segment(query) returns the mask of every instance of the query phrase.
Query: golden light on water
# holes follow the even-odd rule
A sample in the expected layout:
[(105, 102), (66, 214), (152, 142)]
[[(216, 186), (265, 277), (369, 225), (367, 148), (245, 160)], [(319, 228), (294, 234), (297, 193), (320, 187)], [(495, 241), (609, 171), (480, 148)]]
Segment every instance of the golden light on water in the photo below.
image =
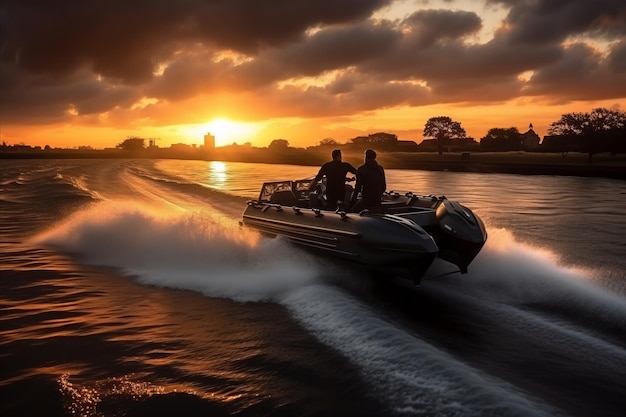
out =
[(227, 180), (227, 171), (226, 166), (223, 162), (217, 161), (211, 161), (209, 164), (209, 182), (214, 185), (218, 188), (222, 188)]

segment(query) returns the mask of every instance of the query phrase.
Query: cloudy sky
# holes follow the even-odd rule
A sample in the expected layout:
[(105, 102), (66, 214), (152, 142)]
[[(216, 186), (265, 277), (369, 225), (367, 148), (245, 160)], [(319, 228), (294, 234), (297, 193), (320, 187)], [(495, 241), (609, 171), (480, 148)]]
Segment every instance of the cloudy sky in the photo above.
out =
[(626, 2), (620, 0), (94, 0), (3, 0), (0, 5), (0, 136), (9, 144), (24, 142), (31, 145), (112, 147), (130, 135), (157, 138), (159, 147), (175, 143), (200, 144), (207, 130), (217, 135), (218, 146), (235, 142), (266, 146), (272, 139), (285, 138), (294, 146), (308, 146), (330, 137), (342, 143), (354, 136), (381, 131), (396, 133), (400, 139), (422, 141), (422, 129), (430, 117), (446, 115), (461, 123), (469, 135), (479, 140), (492, 127), (515, 127), (525, 132), (531, 122), (540, 137), (561, 114), (603, 107), (626, 110)]

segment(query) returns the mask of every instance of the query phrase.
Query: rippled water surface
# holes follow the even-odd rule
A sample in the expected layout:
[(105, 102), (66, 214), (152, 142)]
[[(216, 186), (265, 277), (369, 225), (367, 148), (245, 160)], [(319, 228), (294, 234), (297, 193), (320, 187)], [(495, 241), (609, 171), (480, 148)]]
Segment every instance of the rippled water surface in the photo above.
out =
[(623, 416), (626, 387), (626, 183), (615, 179), (386, 170), (389, 189), (446, 196), (470, 207), (485, 221), (490, 239), (467, 273), (434, 278), (446, 268), (437, 264), (419, 289), (406, 282), (377, 282), (297, 249), (278, 239), (266, 239), (238, 225), (246, 200), (256, 197), (262, 181), (305, 178), (316, 174), (317, 167), (169, 160), (11, 160), (0, 166), (0, 225), (1, 247), (0, 305), (1, 415), (153, 416), (157, 415), (322, 416)]

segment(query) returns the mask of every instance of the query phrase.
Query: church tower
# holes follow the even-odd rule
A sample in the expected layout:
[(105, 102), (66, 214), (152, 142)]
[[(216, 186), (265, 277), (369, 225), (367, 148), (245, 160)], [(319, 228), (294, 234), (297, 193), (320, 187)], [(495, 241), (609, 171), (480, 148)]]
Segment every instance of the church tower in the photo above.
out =
[(522, 148), (526, 151), (536, 149), (540, 145), (540, 139), (536, 132), (534, 132), (533, 124), (531, 122), (529, 125), (529, 129), (526, 133), (520, 134), (522, 144)]

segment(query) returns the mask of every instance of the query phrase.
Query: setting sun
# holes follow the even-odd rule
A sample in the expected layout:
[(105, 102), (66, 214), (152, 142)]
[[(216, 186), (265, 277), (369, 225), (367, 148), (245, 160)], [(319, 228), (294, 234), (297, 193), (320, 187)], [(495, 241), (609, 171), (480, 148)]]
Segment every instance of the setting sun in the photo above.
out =
[(202, 143), (204, 136), (208, 133), (215, 137), (215, 145), (218, 147), (234, 144), (232, 143), (243, 144), (251, 141), (260, 129), (260, 124), (240, 122), (233, 121), (225, 118), (214, 119), (207, 123), (192, 125), (186, 125), (178, 129), (178, 133), (184, 137), (194, 141), (197, 143)]
[(202, 139), (205, 134), (209, 133), (215, 137), (215, 143), (217, 147), (228, 145), (235, 143), (242, 144), (251, 140), (251, 137), (260, 129), (254, 124), (250, 123), (236, 122), (223, 118), (213, 120), (206, 124), (198, 125), (191, 127), (187, 133), (191, 135), (198, 141)]
[[(141, 8), (123, 9), (129, 21), (138, 22), (139, 40), (119, 46), (108, 19), (119, 14), (117, 2), (81, 2), (81, 7), (68, 14), (50, 1), (35, 9), (22, 3), (2, 11), (7, 30), (0, 65), (0, 94), (3, 106), (0, 115), (0, 142), (43, 146), (113, 148), (128, 136), (157, 140), (159, 148), (177, 144), (203, 146), (206, 133), (214, 135), (216, 147), (249, 143), (253, 146), (268, 146), (274, 139), (286, 139), (291, 147), (308, 147), (330, 138), (342, 144), (357, 137), (382, 131), (419, 144), (424, 139), (423, 128), (430, 117), (447, 116), (462, 124), (468, 136), (478, 141), (492, 128), (514, 127), (525, 132), (531, 123), (539, 136), (547, 135), (551, 124), (564, 114), (602, 108), (621, 110), (626, 108), (626, 72), (623, 65), (626, 48), (622, 35), (626, 13), (617, 0), (602, 2), (569, 1), (554, 7), (542, 7), (543, 1), (497, 2), (489, 1), (435, 0), (424, 2), (402, 0), (350, 2), (329, 2), (328, 7), (288, 7), (276, 9), (272, 2), (250, 2), (255, 4), (242, 9), (237, 2), (221, 2), (215, 10), (201, 2), (164, 1), (169, 6), (155, 7), (153, 19), (145, 19)], [(66, 33), (81, 33), (80, 41), (68, 43)], [(254, 16), (254, 24), (239, 25)]]
[(224, 145), (228, 144), (232, 138), (234, 134), (235, 128), (233, 123), (225, 119), (215, 119), (206, 125), (206, 131), (211, 134), (215, 136), (217, 146)]
[(0, 329), (1, 416), (72, 415), (174, 415), (390, 416), (626, 417), (626, 15), (626, 0), (0, 0)]

